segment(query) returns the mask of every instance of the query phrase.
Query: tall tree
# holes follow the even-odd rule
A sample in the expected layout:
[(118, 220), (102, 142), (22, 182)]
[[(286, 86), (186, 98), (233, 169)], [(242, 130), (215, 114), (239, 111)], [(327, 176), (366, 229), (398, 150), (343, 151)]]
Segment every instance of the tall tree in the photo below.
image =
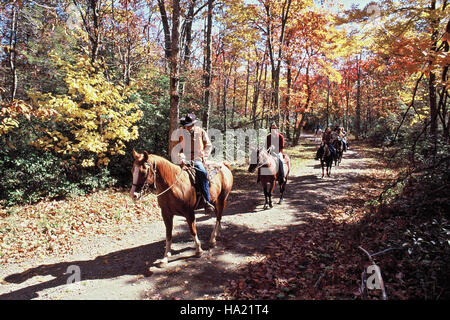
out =
[(206, 29), (205, 36), (204, 60), (203, 81), (203, 115), (202, 119), (204, 124), (206, 128), (209, 128), (209, 117), (211, 106), (211, 90), (212, 68), (212, 27), (214, 0), (208, 0)]
[(171, 140), (172, 134), (178, 128), (179, 116), (179, 105), (180, 101), (179, 90), (179, 70), (180, 56), (179, 58), (180, 25), (181, 11), (180, 0), (171, 0), (172, 15), (171, 16), (172, 25), (169, 29), (169, 19), (166, 10), (166, 6), (164, 0), (158, 0), (158, 4), (164, 29), (165, 47), (165, 55), (168, 60), (170, 84), (169, 89), (170, 102), (169, 121), (169, 137), (168, 135), (169, 145), (168, 154), (170, 155), (172, 150), (178, 142)]

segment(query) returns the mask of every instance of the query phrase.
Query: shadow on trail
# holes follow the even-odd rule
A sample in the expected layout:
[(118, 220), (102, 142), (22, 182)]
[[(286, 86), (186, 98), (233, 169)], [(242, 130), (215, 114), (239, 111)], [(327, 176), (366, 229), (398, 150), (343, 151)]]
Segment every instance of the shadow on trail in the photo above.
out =
[(53, 264), (41, 265), (37, 267), (29, 269), (21, 273), (14, 274), (7, 276), (4, 280), (10, 283), (22, 283), (36, 276), (53, 276), (55, 278), (46, 282), (32, 285), (6, 294), (0, 295), (0, 300), (17, 299), (24, 300), (38, 297), (38, 292), (47, 289), (65, 285), (71, 274), (66, 274), (68, 267), (72, 265), (78, 266), (81, 271), (81, 280), (107, 279), (125, 275), (136, 275), (145, 274), (148, 269), (148, 263), (152, 263), (163, 255), (165, 241), (160, 241), (155, 243), (109, 253), (105, 255), (99, 256), (92, 260), (70, 261)]

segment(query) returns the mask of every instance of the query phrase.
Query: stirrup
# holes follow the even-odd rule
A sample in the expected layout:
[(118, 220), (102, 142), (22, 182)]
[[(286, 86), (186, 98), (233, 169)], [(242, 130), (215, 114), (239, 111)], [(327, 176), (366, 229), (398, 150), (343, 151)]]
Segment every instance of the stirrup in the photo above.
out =
[(215, 211), (215, 206), (211, 203), (205, 200), (204, 199), (205, 203), (205, 207), (204, 205), (205, 213), (205, 214), (211, 216)]

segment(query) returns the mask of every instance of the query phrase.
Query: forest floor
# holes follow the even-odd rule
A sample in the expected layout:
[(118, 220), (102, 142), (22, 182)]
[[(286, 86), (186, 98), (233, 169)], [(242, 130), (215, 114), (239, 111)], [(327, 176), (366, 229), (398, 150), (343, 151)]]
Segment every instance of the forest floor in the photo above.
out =
[[(197, 229), (204, 252), (201, 257), (196, 257), (193, 242), (183, 218), (175, 217), (172, 256), (163, 267), (155, 262), (163, 256), (165, 243), (165, 229), (152, 195), (143, 203), (133, 204), (125, 191), (103, 191), (81, 199), (46, 202), (32, 206), (17, 207), (1, 211), (0, 238), (0, 300), (5, 299), (357, 299), (361, 297), (361, 274), (370, 261), (357, 246), (362, 246), (372, 253), (386, 249), (383, 244), (389, 235), (381, 229), (376, 243), (364, 241), (359, 223), (368, 213), (367, 208), (385, 184), (395, 178), (394, 172), (384, 168), (377, 159), (376, 151), (354, 143), (345, 154), (341, 165), (332, 169), (332, 177), (321, 178), (320, 163), (313, 159), (320, 140), (309, 134), (304, 134), (299, 147), (287, 149), (293, 164), (283, 204), (278, 205), (278, 190), (275, 194), (273, 209), (263, 210), (264, 197), (254, 175), (250, 175), (244, 167), (233, 168), (235, 182), (222, 223), (215, 248), (209, 248), (208, 240), (216, 220), (200, 212), (197, 216)], [(407, 298), (407, 292), (398, 288), (387, 292), (398, 299)], [(72, 266), (80, 269), (80, 282), (70, 283)], [(391, 278), (402, 281), (402, 273), (393, 269)], [(370, 297), (381, 298), (381, 290), (373, 290)]]

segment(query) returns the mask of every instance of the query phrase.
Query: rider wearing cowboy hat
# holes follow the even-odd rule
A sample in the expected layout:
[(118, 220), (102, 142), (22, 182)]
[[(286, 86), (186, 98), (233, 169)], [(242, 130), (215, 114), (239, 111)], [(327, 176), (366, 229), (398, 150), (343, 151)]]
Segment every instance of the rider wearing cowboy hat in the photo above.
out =
[(181, 149), (179, 155), (181, 159), (182, 163), (188, 163), (192, 161), (196, 172), (196, 178), (198, 179), (202, 195), (205, 201), (205, 209), (206, 213), (210, 214), (214, 212), (215, 208), (210, 199), (208, 175), (204, 165), (205, 161), (212, 151), (212, 145), (207, 133), (200, 127), (195, 125), (197, 122), (196, 118), (194, 114), (188, 114), (179, 120), (184, 129), (183, 134), (180, 135), (179, 140), (181, 144)]

